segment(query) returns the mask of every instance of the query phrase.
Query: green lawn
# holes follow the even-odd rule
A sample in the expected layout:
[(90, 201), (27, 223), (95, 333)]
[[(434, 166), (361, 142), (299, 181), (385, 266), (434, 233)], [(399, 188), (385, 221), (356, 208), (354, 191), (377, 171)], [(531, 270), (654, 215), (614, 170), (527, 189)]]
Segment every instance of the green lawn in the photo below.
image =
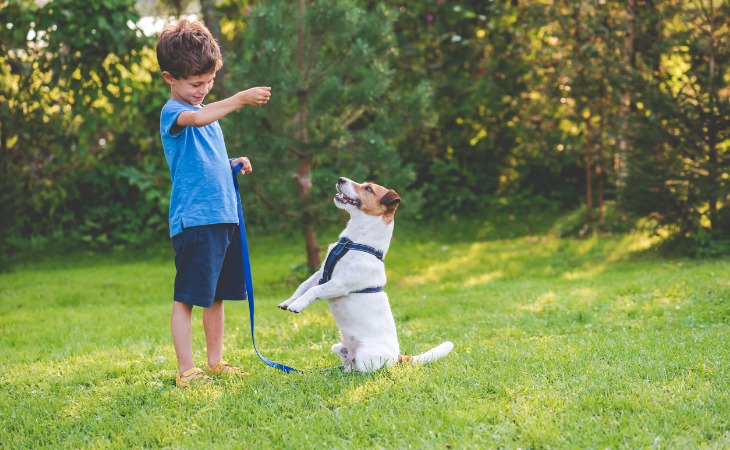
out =
[[(218, 380), (214, 385), (183, 390), (173, 387), (176, 364), (169, 331), (170, 298), (174, 269), (168, 242), (136, 253), (74, 254), (21, 263), (0, 279), (0, 448), (412, 448), (730, 448), (730, 258), (706, 262), (658, 257), (649, 239), (640, 234), (580, 240), (560, 240), (547, 233), (529, 234), (522, 223), (475, 221), (424, 230), (396, 226), (395, 239), (386, 260), (389, 293), (404, 354), (420, 353), (447, 339), (456, 343), (451, 356), (426, 367), (400, 367), (367, 375), (315, 370), (286, 376), (258, 361), (251, 345), (246, 304), (227, 304), (226, 358), (251, 372), (246, 381)], [(324, 301), (295, 316), (275, 307), (293, 291), (292, 267), (303, 260), (303, 247), (297, 239), (258, 236), (260, 229), (250, 233), (257, 303), (257, 343), (267, 357), (304, 369), (328, 368), (339, 362), (328, 349), (339, 337)], [(195, 358), (204, 366), (204, 338), (199, 311), (194, 312)], [(336, 239), (335, 231), (320, 236), (322, 243)]]

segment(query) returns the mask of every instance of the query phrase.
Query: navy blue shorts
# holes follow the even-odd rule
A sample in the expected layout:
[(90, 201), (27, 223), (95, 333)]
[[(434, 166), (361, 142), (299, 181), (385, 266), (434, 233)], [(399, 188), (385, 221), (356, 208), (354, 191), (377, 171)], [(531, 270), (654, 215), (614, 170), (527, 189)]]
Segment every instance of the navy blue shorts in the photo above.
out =
[(244, 277), (239, 230), (237, 224), (215, 224), (185, 228), (180, 234), (171, 237), (175, 255), (176, 275), (174, 289), (174, 300), (202, 307), (211, 307), (214, 300), (243, 300), (247, 298)]

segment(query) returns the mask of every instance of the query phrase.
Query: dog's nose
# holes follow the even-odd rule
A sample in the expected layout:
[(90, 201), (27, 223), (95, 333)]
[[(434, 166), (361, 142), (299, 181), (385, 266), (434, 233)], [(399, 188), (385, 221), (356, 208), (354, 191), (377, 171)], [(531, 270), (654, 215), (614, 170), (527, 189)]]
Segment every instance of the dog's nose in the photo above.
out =
[(339, 177), (338, 182), (338, 184), (344, 184), (346, 181), (346, 179), (342, 177)]

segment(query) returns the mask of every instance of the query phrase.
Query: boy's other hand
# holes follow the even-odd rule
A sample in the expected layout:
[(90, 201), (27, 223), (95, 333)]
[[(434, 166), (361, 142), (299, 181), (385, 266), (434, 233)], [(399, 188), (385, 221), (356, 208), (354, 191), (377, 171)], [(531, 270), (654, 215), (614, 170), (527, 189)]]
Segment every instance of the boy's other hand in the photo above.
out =
[(248, 158), (246, 157), (240, 157), (233, 159), (230, 164), (232, 168), (241, 163), (242, 167), (239, 171), (239, 173), (244, 175), (252, 172), (252, 167), (250, 162)]
[(256, 106), (261, 106), (267, 103), (271, 96), (271, 87), (254, 87), (240, 92), (237, 94), (240, 98), (240, 100), (243, 105)]

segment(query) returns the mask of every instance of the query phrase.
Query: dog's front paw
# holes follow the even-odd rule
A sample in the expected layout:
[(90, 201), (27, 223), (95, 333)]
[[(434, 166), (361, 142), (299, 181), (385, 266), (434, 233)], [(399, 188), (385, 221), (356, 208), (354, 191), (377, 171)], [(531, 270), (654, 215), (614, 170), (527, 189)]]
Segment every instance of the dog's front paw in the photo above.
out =
[(297, 299), (293, 297), (279, 304), (278, 307), (279, 308), (283, 310), (288, 310), (289, 305), (295, 301)]
[(308, 303), (307, 302), (300, 299), (297, 299), (297, 300), (287, 305), (285, 309), (291, 312), (295, 313), (299, 313), (305, 309), (308, 305)]

